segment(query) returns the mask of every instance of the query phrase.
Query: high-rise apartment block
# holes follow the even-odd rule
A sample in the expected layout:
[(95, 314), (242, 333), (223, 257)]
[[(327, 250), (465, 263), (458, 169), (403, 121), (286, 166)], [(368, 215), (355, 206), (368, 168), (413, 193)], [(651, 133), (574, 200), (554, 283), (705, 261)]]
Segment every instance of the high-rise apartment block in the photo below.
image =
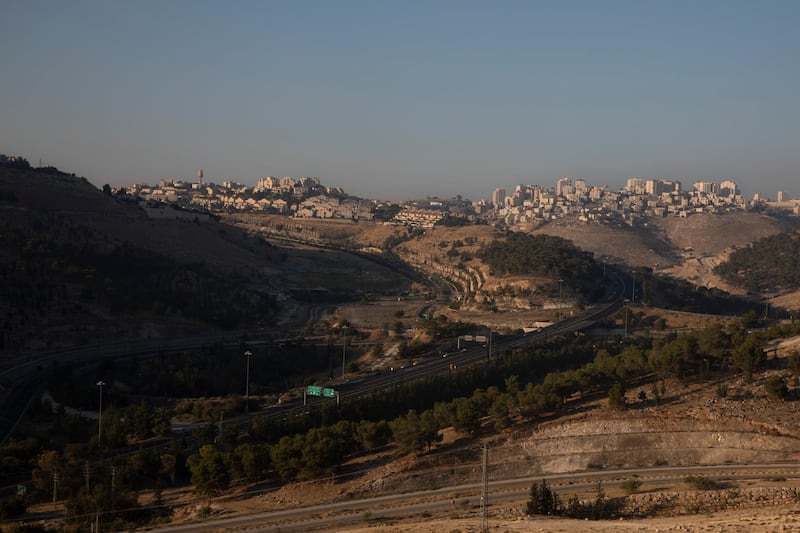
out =
[(730, 197), (735, 196), (741, 194), (736, 183), (729, 180), (727, 180), (720, 183), (718, 191), (718, 196), (723, 197)]
[(696, 182), (693, 184), (694, 190), (704, 194), (710, 194), (715, 193), (716, 184), (712, 182)]
[(625, 189), (628, 193), (635, 194), (645, 194), (645, 180), (638, 178), (631, 178), (627, 180)]
[(493, 191), (492, 197), (492, 202), (495, 208), (499, 209), (503, 207), (505, 203), (506, 191), (504, 188), (498, 188)]
[(561, 197), (567, 196), (573, 192), (571, 178), (562, 178), (557, 181), (556, 188), (556, 196)]

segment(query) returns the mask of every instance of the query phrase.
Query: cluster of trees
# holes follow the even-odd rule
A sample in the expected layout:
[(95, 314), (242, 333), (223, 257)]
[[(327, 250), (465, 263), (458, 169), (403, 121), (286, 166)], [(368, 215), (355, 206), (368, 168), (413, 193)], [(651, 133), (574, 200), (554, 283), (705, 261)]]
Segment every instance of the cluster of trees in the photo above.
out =
[(440, 225), (446, 227), (461, 227), (473, 224), (473, 222), (468, 219), (464, 217), (454, 216), (446, 216), (436, 223), (436, 225)]
[[(104, 371), (104, 379), (115, 378), (141, 394), (159, 396), (168, 394), (172, 397), (193, 397), (229, 395), (233, 392), (243, 392), (245, 376), (245, 360), (242, 354), (249, 350), (253, 354), (250, 358), (251, 394), (266, 394), (284, 390), (305, 382), (306, 376), (322, 374), (340, 366), (336, 365), (341, 359), (341, 346), (330, 344), (323, 346), (307, 345), (300, 342), (287, 342), (280, 346), (261, 348), (243, 346), (235, 349), (227, 348), (220, 343), (207, 345), (194, 352), (165, 355), (151, 359), (121, 363)], [(352, 354), (358, 348), (348, 348), (348, 360)]]
[[(311, 428), (305, 432), (282, 436), (277, 442), (261, 442), (258, 427), (251, 428), (252, 442), (236, 444), (230, 439), (231, 435), (215, 435), (213, 430), (205, 436), (213, 436), (213, 440), (203, 439), (206, 443), (186, 460), (195, 490), (201, 494), (212, 495), (227, 489), (231, 482), (244, 480), (254, 482), (275, 477), (281, 481), (312, 479), (333, 473), (347, 455), (373, 450), (390, 442), (392, 438), (392, 431), (386, 421), (372, 422), (364, 420), (357, 422), (341, 420), (335, 424)], [(262, 422), (254, 422), (257, 427)]]
[(425, 322), (422, 327), (427, 334), (434, 338), (441, 339), (453, 339), (459, 336), (473, 333), (481, 327), (473, 323), (458, 321), (449, 321), (446, 316), (440, 315), (434, 320), (430, 320)]
[(389, 222), (402, 210), (402, 206), (398, 204), (390, 203), (382, 203), (377, 206), (373, 212), (374, 220), (381, 222)]
[(715, 272), (721, 276), (727, 281), (755, 293), (775, 292), (796, 290), (800, 285), (800, 232), (785, 232), (758, 240), (748, 247), (739, 249), (730, 254), (728, 260), (715, 268)]
[(102, 436), (103, 441), (98, 444), (110, 448), (122, 448), (133, 442), (139, 442), (157, 436), (165, 436), (169, 434), (170, 428), (170, 414), (166, 408), (158, 408), (147, 402), (142, 401), (124, 408), (119, 408), (112, 406), (104, 409), (103, 417)]
[(530, 274), (557, 279), (563, 279), (570, 287), (591, 299), (596, 299), (602, 296), (604, 288), (597, 280), (602, 278), (602, 269), (594, 260), (592, 254), (581, 250), (570, 242), (559, 237), (544, 235), (532, 235), (520, 232), (511, 232), (503, 239), (494, 241), (480, 250), (477, 256), (497, 274)]
[(106, 530), (124, 530), (157, 517), (159, 513), (168, 511), (157, 507), (145, 509), (141, 507), (137, 499), (137, 490), (156, 487), (156, 499), (159, 504), (161, 488), (188, 481), (187, 458), (185, 451), (176, 448), (166, 451), (141, 451), (124, 458), (89, 462), (85, 458), (86, 449), (79, 445), (66, 446), (63, 452), (48, 450), (42, 452), (36, 457), (32, 475), (33, 489), (40, 494), (65, 500), (65, 531), (82, 531), (90, 523), (98, 523)]
[(385, 239), (382, 245), (382, 249), (386, 250), (390, 250), (405, 242), (424, 235), (424, 231), (420, 228), (413, 228), (409, 227), (402, 230), (397, 230), (390, 236)]
[(740, 316), (756, 308), (758, 303), (746, 298), (730, 294), (717, 288), (697, 287), (687, 281), (667, 276), (653, 274), (652, 269), (645, 267), (640, 267), (634, 273), (634, 279), (643, 289), (642, 301), (648, 305), (660, 308), (689, 312), (734, 316)]
[(565, 517), (598, 520), (612, 518), (618, 514), (619, 502), (613, 499), (607, 498), (601, 484), (598, 482), (594, 500), (583, 502), (576, 496), (563, 503), (557, 493), (544, 480), (539, 483), (534, 483), (530, 489), (529, 498), (526, 507), (527, 514), (532, 515), (565, 516)]
[(19, 169), (29, 169), (30, 165), (27, 159), (19, 156), (8, 156), (5, 154), (0, 154), (0, 167)]

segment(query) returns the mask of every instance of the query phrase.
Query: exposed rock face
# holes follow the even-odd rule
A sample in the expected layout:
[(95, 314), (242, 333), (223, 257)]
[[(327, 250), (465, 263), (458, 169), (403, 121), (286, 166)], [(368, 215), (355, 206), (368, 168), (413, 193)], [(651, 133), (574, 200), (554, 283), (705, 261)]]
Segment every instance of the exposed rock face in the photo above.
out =
[(623, 468), (652, 465), (692, 465), (784, 461), (797, 460), (798, 438), (793, 435), (785, 435), (761, 424), (743, 420), (715, 421), (684, 417), (665, 416), (652, 409), (639, 415), (630, 413), (624, 418), (593, 421), (583, 420), (542, 426), (537, 433), (519, 444), (519, 453), (531, 462), (531, 474), (576, 471), (594, 468)]

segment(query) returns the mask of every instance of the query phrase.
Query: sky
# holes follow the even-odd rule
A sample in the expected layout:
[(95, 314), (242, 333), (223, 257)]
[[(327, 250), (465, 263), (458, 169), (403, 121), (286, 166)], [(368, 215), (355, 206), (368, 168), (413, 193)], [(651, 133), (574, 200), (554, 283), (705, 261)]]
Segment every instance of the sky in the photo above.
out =
[(489, 198), (494, 188), (528, 184), (551, 186), (563, 176), (617, 189), (632, 177), (681, 180), (685, 188), (695, 181), (735, 180), (747, 197), (757, 192), (774, 199), (780, 190), (798, 199), (800, 192), (800, 1), (781, 1), (467, 1), (312, 0), (207, 2), (198, 0), (75, 1), (3, 0), (0, 19), (0, 152), (82, 175), (97, 185), (153, 184), (163, 178), (194, 180), (202, 167), (206, 181), (234, 180), (251, 185), (264, 176), (319, 176), (324, 185), (340, 186), (351, 195), (392, 200), (429, 197)]

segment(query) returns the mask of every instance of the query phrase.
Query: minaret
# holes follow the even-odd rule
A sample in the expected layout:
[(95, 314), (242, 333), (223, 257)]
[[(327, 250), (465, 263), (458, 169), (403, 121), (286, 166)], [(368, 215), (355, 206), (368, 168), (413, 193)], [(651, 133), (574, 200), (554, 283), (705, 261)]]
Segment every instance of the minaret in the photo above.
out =
[(199, 169), (197, 175), (200, 184), (202, 184), (204, 175), (202, 169)]

